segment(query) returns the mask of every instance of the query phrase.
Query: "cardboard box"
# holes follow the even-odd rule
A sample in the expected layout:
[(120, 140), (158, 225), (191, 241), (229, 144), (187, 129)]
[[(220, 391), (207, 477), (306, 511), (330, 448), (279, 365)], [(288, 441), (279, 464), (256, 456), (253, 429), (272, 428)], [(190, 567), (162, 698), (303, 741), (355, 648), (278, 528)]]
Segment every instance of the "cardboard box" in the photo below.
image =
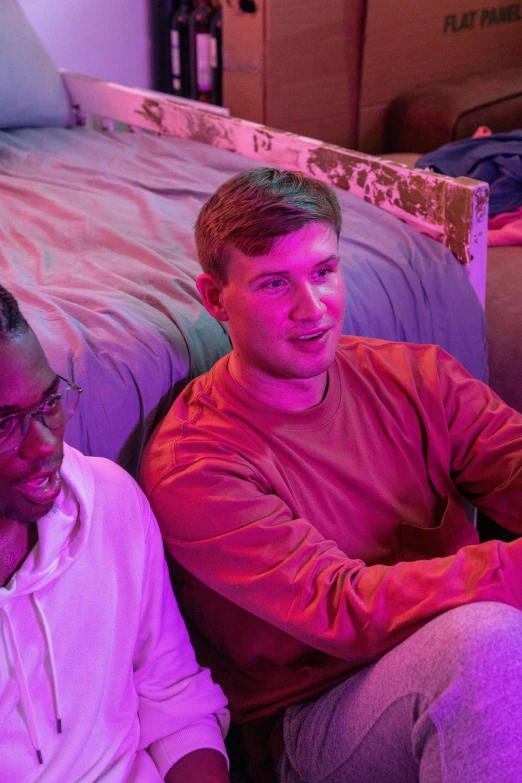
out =
[(391, 100), (408, 89), (443, 79), (468, 76), (520, 65), (522, 40), (522, 2), (489, 4), (483, 0), (367, 0), (361, 80), (358, 148), (366, 152), (375, 153), (383, 151), (383, 128), (386, 110)]
[(252, 3), (242, 3), (243, 7), (255, 7), (255, 12), (240, 11), (239, 0), (225, 0), (223, 7), (223, 101), (232, 114), (277, 128), (353, 148), (357, 138), (358, 88), (360, 73), (360, 46), (363, 0), (256, 0)]
[[(521, 61), (522, 29), (522, 2), (489, 4), (484, 0), (223, 0), (224, 105), (235, 115), (274, 127), (372, 153), (384, 152), (384, 120), (389, 103), (401, 93), (414, 87), (449, 78), (462, 77), (519, 66)], [(254, 9), (250, 14), (240, 7)]]

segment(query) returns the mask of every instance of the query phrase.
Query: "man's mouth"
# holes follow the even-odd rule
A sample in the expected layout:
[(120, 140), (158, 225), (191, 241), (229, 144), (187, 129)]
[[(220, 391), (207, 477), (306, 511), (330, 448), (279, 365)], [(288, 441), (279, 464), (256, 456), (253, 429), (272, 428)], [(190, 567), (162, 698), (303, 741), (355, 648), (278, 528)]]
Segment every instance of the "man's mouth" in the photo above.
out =
[(315, 340), (322, 336), (324, 333), (325, 335), (325, 330), (321, 330), (314, 333), (309, 334), (300, 336), (297, 339), (301, 341), (310, 341)]
[(30, 486), (41, 487), (48, 485), (48, 484), (51, 479), (51, 475), (46, 475), (48, 476), (42, 476), (33, 480), (25, 482), (26, 484)]
[(25, 481), (18, 484), (17, 488), (19, 492), (32, 502), (43, 505), (54, 502), (60, 491), (61, 485), (61, 478), (59, 470), (54, 471), (32, 477)]
[(295, 334), (291, 339), (297, 343), (304, 345), (318, 343), (329, 334), (331, 327), (315, 328)]

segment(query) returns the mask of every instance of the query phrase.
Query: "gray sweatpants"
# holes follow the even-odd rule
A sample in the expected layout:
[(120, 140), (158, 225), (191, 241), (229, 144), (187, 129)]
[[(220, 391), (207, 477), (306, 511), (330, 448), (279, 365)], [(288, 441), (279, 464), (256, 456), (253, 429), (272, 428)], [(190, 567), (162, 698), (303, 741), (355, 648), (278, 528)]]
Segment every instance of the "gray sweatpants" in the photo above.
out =
[(522, 783), (522, 612), (505, 605), (487, 602), (453, 609), (431, 621), (375, 663), (314, 701), (296, 705), (288, 709), (285, 716), (285, 750), (278, 767), (279, 783), (454, 783)]

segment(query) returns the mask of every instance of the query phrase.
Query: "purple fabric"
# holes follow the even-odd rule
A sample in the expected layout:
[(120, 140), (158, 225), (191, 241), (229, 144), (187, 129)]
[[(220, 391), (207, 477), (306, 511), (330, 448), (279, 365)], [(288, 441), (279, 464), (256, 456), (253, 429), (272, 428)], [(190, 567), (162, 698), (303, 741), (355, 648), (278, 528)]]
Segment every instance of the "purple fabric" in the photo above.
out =
[(465, 176), (490, 183), (489, 215), (492, 217), (498, 214), (515, 210), (522, 205), (522, 130), (515, 130), (509, 133), (499, 133), (488, 136), (461, 140), (449, 143), (419, 158), (416, 163), (417, 168), (430, 168), (437, 172), (456, 177)]

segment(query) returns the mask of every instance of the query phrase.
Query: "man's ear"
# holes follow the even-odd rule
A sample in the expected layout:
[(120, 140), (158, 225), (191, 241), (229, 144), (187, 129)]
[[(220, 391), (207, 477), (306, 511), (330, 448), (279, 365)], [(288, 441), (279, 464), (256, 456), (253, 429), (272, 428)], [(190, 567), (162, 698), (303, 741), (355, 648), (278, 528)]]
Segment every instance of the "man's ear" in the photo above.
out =
[(223, 283), (211, 274), (205, 274), (200, 275), (196, 280), (196, 284), (204, 306), (211, 316), (220, 321), (227, 321), (229, 318), (225, 308), (222, 303), (222, 297)]

